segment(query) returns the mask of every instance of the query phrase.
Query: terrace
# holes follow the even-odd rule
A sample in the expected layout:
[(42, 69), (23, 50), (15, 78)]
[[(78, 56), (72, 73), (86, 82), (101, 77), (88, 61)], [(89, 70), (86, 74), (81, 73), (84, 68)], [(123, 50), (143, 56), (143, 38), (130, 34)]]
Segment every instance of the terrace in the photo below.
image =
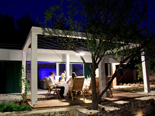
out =
[[(32, 110), (39, 109), (54, 108), (76, 106), (90, 106), (92, 105), (92, 101), (87, 95), (85, 101), (82, 97), (82, 95), (77, 98), (75, 98), (73, 102), (71, 99), (72, 98), (66, 99), (58, 99), (57, 95), (55, 94), (51, 94), (49, 98), (47, 99), (45, 99), (45, 96), (47, 92), (46, 90), (38, 90), (38, 94), (37, 96), (38, 100), (37, 105), (33, 106), (33, 103), (32, 105), (30, 100), (31, 98), (31, 94), (29, 94), (28, 98), (28, 102), (32, 109)], [(105, 100), (101, 102), (101, 104), (105, 104), (103, 105), (116, 101), (125, 100), (130, 99), (142, 97), (147, 96), (149, 96), (144, 93), (139, 94), (141, 93), (124, 92), (120, 91), (113, 91), (113, 97), (107, 96), (107, 97), (103, 99)]]
[[(83, 65), (82, 60), (80, 58), (75, 52), (68, 50), (62, 47), (57, 43), (55, 43), (51, 42), (56, 38), (48, 38), (47, 36), (43, 36), (42, 33), (42, 29), (38, 27), (32, 27), (23, 48), (23, 57), (22, 64), (24, 67), (26, 69), (27, 66), (27, 62), (30, 62), (30, 69), (29, 74), (31, 85), (31, 93), (29, 96), (29, 100), (31, 100), (31, 104), (29, 101), (32, 107), (55, 107), (63, 105), (61, 106), (77, 105), (90, 104), (91, 100), (88, 99), (84, 101), (84, 100), (75, 101), (73, 102), (69, 100), (70, 101), (65, 101), (57, 99), (51, 99), (51, 101), (50, 102), (45, 100), (41, 101), (41, 100), (44, 96), (45, 95), (39, 94), (38, 87), (38, 62), (44, 62), (55, 63), (56, 69), (55, 67), (56, 72), (56, 76), (60, 77), (60, 64), (65, 64), (66, 76), (69, 77), (71, 76), (72, 69), (70, 64), (77, 63), (77, 64), (81, 64)], [(99, 88), (101, 92), (106, 85), (106, 78), (105, 74), (106, 72), (107, 76), (111, 76), (114, 72), (116, 70), (116, 66), (120, 64), (111, 58), (105, 57), (105, 59), (101, 61), (99, 67), (96, 71), (97, 75), (99, 78)], [(82, 48), (80, 44), (85, 41), (85, 39), (80, 37), (81, 33), (77, 33), (77, 36), (74, 38), (79, 38), (79, 40), (76, 45), (79, 49), (84, 55), (83, 57), (84, 57), (87, 63), (91, 63), (91, 58), (90, 54), (87, 50), (87, 49)], [(148, 74), (147, 67), (145, 60), (145, 56), (143, 54), (141, 58), (145, 61), (141, 64), (143, 65), (143, 70), (144, 78), (143, 76), (144, 84), (144, 92), (147, 93), (150, 91), (149, 88)], [(88, 73), (83, 66), (83, 72), (82, 77), (86, 77), (89, 75)], [(113, 82), (112, 86), (116, 86), (117, 84), (116, 78)], [(113, 99), (117, 98), (118, 95), (116, 91), (116, 95), (114, 92), (114, 97)], [(140, 93), (140, 95), (135, 94), (135, 97), (142, 96)], [(107, 70), (107, 72), (105, 71), (105, 67)], [(24, 89), (22, 89), (22, 92), (24, 92)], [(134, 94), (128, 96), (134, 96)], [(105, 98), (106, 96), (107, 95), (102, 96)], [(25, 71), (26, 75), (27, 74), (26, 70)], [(104, 65), (107, 64), (107, 67)], [(124, 94), (125, 98), (126, 94)], [(46, 103), (46, 104), (43, 103), (47, 102)], [(27, 77), (22, 77), (25, 78)], [(79, 103), (81, 104), (76, 104)]]

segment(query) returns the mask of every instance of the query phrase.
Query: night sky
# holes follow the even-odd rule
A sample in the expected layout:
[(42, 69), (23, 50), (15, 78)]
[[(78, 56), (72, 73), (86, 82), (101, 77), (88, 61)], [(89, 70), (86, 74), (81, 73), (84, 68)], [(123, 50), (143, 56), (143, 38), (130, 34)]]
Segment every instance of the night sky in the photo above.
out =
[(50, 6), (57, 5), (59, 4), (60, 0), (3, 0), (3, 1), (1, 0), (0, 5), (0, 13), (5, 14), (9, 14), (9, 16), (13, 16), (16, 19), (18, 19), (23, 16), (27, 13), (28, 13), (30, 17), (34, 20), (36, 20), (38, 16), (40, 20), (43, 20), (44, 18), (44, 12), (50, 8)]
[[(13, 16), (16, 19), (18, 19), (23, 16), (27, 13), (29, 13), (29, 16), (34, 20), (36, 20), (38, 16), (40, 20), (43, 21), (44, 17), (44, 13), (47, 9), (51, 8), (49, 7), (55, 5), (59, 4), (60, 0), (39, 0), (41, 1), (37, 0), (1, 0), (0, 5), (0, 13), (5, 14), (9, 14), (9, 16)], [(150, 15), (149, 20), (154, 19), (155, 19), (155, 0), (147, 0), (150, 5), (149, 8), (150, 12), (149, 10), (148, 15)]]
[[(0, 5), (0, 14), (4, 14), (3, 15), (7, 14), (14, 17), (15, 26), (17, 26), (16, 21), (16, 20), (21, 18), (21, 17), (25, 16), (25, 15), (27, 12), (32, 19), (32, 20), (37, 22), (37, 16), (39, 19), (39, 21), (43, 22), (44, 20), (44, 12), (50, 8), (51, 6), (55, 5), (59, 5), (61, 0), (1, 0)], [(10, 31), (10, 33), (8, 36), (7, 32), (9, 30), (7, 29), (8, 27), (2, 27), (1, 30), (2, 36), (1, 34), (0, 43), (0, 47), (3, 48), (8, 48), (8, 44), (10, 49), (14, 48), (15, 49), (22, 49), (22, 47), (24, 44), (28, 33), (31, 27), (31, 25), (27, 26), (27, 30), (24, 26), (25, 26), (23, 23), (19, 26), (23, 26), (25, 28), (20, 29), (19, 30), (14, 32), (15, 31)], [(150, 24), (154, 18), (155, 20), (155, 14), (154, 16), (155, 8), (155, 0), (147, 0), (150, 5), (148, 9), (149, 9), (148, 13), (149, 17)], [(63, 0), (65, 1), (63, 5), (65, 6), (69, 5), (68, 4), (67, 0)], [(9, 24), (9, 29), (11, 30), (9, 23), (8, 26)], [(23, 29), (25, 30), (23, 31), (22, 29)], [(34, 25), (36, 24), (31, 24)], [(7, 39), (2, 39), (5, 38)], [(7, 31), (5, 31), (6, 29)], [(13, 38), (15, 39), (12, 39)]]

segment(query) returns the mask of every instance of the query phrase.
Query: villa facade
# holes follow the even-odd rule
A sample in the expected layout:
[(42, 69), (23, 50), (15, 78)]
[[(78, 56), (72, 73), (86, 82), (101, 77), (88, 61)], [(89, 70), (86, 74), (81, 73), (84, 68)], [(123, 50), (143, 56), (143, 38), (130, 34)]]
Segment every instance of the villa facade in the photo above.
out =
[[(42, 34), (42, 29), (38, 27), (32, 27), (27, 37), (27, 39), (24, 45), (22, 50), (10, 49), (0, 49), (0, 60), (1, 74), (0, 89), (0, 93), (15, 93), (24, 92), (24, 89), (21, 90), (19, 86), (19, 79), (21, 75), (21, 66), (23, 65), (25, 73), (24, 79), (25, 78), (26, 78), (30, 81), (31, 85), (31, 102), (33, 105), (37, 104), (37, 90), (40, 85), (40, 81), (42, 81), (43, 80), (46, 75), (47, 77), (50, 71), (56, 72), (55, 73), (56, 77), (58, 77), (65, 71), (68, 78), (71, 76), (71, 72), (75, 72), (79, 76), (85, 77), (86, 78), (90, 76), (88, 72), (79, 55), (74, 52), (75, 51), (67, 50), (63, 50), (63, 49), (53, 45), (50, 41), (46, 46), (40, 44), (42, 43), (40, 38)], [(111, 58), (105, 57), (104, 57), (99, 65), (99, 67), (96, 71), (96, 76), (99, 77), (99, 84), (100, 90), (102, 90), (106, 87), (105, 78), (107, 76), (111, 76), (115, 71), (119, 63)], [(149, 92), (149, 87), (148, 72), (146, 63), (145, 61), (141, 64), (143, 65), (144, 87), (145, 92)], [(83, 56), (88, 66), (91, 64), (91, 56), (89, 52), (87, 51), (82, 51)], [(117, 86), (117, 81), (116, 78), (113, 82), (113, 86)], [(142, 56), (142, 59), (145, 59), (145, 56)], [(42, 38), (43, 41), (46, 38)]]

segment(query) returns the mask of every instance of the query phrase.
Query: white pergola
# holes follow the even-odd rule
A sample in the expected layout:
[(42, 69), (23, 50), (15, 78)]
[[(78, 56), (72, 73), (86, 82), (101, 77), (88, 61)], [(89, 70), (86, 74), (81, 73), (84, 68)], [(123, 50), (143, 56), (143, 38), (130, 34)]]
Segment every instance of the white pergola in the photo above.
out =
[[(38, 78), (37, 76), (38, 72), (37, 62), (38, 60), (37, 55), (39, 51), (38, 46), (38, 35), (42, 35), (42, 28), (38, 27), (32, 27), (27, 37), (27, 39), (24, 46), (23, 47), (23, 53), (22, 64), (25, 70), (26, 68), (26, 57), (29, 45), (31, 44), (31, 104), (35, 105), (36, 103), (37, 105), (37, 94), (38, 84), (37, 86)], [(143, 62), (142, 63), (143, 72), (144, 90), (145, 93), (149, 93), (150, 92), (149, 79), (147, 64), (147, 60), (146, 62), (144, 52), (141, 57)], [(105, 65), (102, 65), (108, 60), (105, 58), (104, 57), (99, 65), (99, 82), (100, 90), (102, 90), (104, 89), (106, 85), (105, 70)], [(65, 50), (62, 51), (56, 50), (56, 52), (62, 52), (66, 54), (65, 56), (66, 66), (66, 74), (68, 78), (70, 73), (69, 71), (70, 55), (76, 52)], [(24, 92), (24, 87), (22, 87), (22, 92)], [(113, 69), (113, 73), (115, 70), (116, 69)], [(87, 54), (90, 54), (88, 51)], [(102, 96), (105, 97), (105, 96), (106, 95)], [(23, 78), (25, 78), (24, 76)], [(26, 75), (26, 72), (25, 73)]]

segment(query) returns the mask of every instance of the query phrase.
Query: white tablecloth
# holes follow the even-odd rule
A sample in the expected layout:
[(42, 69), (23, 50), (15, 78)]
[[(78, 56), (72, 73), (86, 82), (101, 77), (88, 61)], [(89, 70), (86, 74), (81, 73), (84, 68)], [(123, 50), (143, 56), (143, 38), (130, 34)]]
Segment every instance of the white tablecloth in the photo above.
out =
[(85, 88), (85, 87), (90, 85), (90, 82), (91, 78), (86, 79), (84, 80), (84, 84), (83, 88)]
[(66, 82), (62, 82), (58, 85), (61, 86), (65, 87), (64, 88), (64, 96), (67, 96), (69, 86), (68, 85)]

